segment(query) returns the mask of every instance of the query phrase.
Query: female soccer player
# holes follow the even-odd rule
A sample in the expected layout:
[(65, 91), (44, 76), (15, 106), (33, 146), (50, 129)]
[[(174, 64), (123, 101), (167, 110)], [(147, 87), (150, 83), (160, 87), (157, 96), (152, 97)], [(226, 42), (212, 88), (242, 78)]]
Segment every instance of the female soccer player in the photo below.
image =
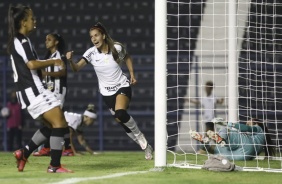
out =
[(216, 142), (216, 146), (212, 146), (208, 145), (209, 139), (194, 131), (190, 131), (191, 137), (199, 141), (204, 144), (200, 150), (200, 153), (204, 153), (206, 148), (209, 153), (222, 155), (231, 160), (250, 160), (254, 158), (260, 154), (264, 149), (266, 157), (275, 155), (275, 150), (274, 152), (272, 141), (269, 134), (265, 123), (260, 122), (256, 119), (250, 119), (246, 124), (236, 123), (237, 124), (228, 123), (228, 128), (225, 127), (219, 130), (218, 134), (212, 131), (208, 131), (207, 135)]
[(36, 131), (30, 141), (25, 147), (14, 152), (14, 155), (17, 161), (18, 171), (23, 171), (28, 158), (33, 151), (49, 137), (50, 137), (51, 154), (51, 159), (50, 164), (47, 169), (47, 172), (52, 173), (62, 173), (73, 172), (62, 167), (60, 162), (61, 158), (65, 133), (68, 129), (66, 121), (60, 106), (60, 102), (51, 91), (44, 88), (41, 77), (41, 69), (51, 66), (57, 66), (64, 68), (64, 64), (62, 60), (58, 59), (39, 60), (37, 56), (36, 52), (27, 36), (36, 28), (36, 21), (34, 17), (32, 9), (30, 7), (19, 5), (15, 7), (10, 5), (8, 12), (9, 35), (8, 46), (8, 52), (11, 57), (11, 63), (14, 74), (14, 80), (17, 90), (17, 97), (23, 109), (27, 108), (27, 110), (34, 119), (43, 119), (52, 129), (47, 128), (46, 126)]
[[(67, 90), (67, 72), (66, 67), (62, 69), (59, 68), (59, 66), (50, 66), (42, 70), (43, 80), (46, 86), (50, 91), (54, 92), (57, 98), (57, 99), (61, 100), (61, 108), (62, 108), (65, 101), (66, 94)], [(60, 34), (54, 33), (46, 35), (46, 42), (45, 40), (46, 48), (48, 49), (44, 59), (59, 59), (63, 60), (63, 61), (66, 66), (66, 59), (64, 55), (63, 54), (65, 51), (65, 42), (63, 38)]]
[[(99, 88), (100, 92), (103, 96), (103, 99), (112, 114), (116, 120), (125, 130), (128, 136), (132, 139), (139, 144), (143, 151), (145, 149), (145, 158), (149, 160), (153, 157), (152, 155), (153, 149), (148, 143), (143, 133), (139, 129), (134, 119), (127, 113), (127, 109), (129, 105), (131, 98), (131, 85), (135, 85), (137, 81), (136, 81), (133, 68), (132, 59), (126, 51), (122, 44), (113, 41), (109, 34), (107, 32), (105, 28), (101, 23), (98, 23), (90, 29), (90, 38), (94, 46), (89, 49), (83, 54), (82, 58), (76, 64), (72, 60), (72, 56), (73, 52), (67, 52), (66, 56), (70, 64), (73, 71), (78, 71), (89, 63), (93, 65), (95, 71), (98, 78), (99, 84)], [(122, 71), (120, 66), (124, 61), (127, 66), (130, 73), (130, 80), (124, 75)]]
[[(81, 154), (77, 152), (74, 146), (73, 141), (73, 134), (76, 134), (77, 136), (78, 141), (85, 149), (87, 151), (91, 154), (95, 154), (88, 144), (87, 143), (84, 137), (83, 132), (84, 128), (93, 124), (97, 117), (96, 112), (96, 111), (93, 104), (89, 104), (87, 109), (85, 110), (83, 114), (74, 113), (65, 111), (64, 115), (68, 123), (68, 125), (70, 129), (70, 137), (65, 138), (65, 149), (63, 152), (63, 156), (70, 156), (77, 155)], [(49, 156), (50, 154), (50, 148), (48, 138), (46, 143), (45, 141), (44, 147), (39, 151), (32, 154), (35, 156)]]

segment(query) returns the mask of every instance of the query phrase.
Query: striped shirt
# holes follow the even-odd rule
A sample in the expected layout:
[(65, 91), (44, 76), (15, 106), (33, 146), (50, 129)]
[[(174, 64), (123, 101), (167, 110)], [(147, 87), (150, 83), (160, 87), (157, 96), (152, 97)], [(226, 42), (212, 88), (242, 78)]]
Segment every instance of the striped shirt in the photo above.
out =
[[(95, 47), (97, 46), (94, 46), (89, 49), (83, 54), (83, 58), (87, 63), (91, 63), (93, 66), (97, 76), (99, 84), (99, 88), (100, 92), (103, 96), (110, 96), (114, 94), (121, 88), (130, 86), (130, 83), (128, 79), (124, 73), (123, 73), (121, 68), (119, 64), (114, 60), (112, 53), (102, 53)], [(126, 55), (126, 52), (124, 48), (120, 45), (116, 44), (114, 45), (119, 55), (119, 58), (123, 60)]]
[[(67, 76), (65, 75), (66, 76), (56, 77), (46, 76), (45, 82), (48, 84), (48, 82), (52, 82), (53, 84), (52, 90), (51, 91), (59, 94), (63, 94), (63, 89), (64, 87), (67, 88)], [(66, 66), (67, 66), (66, 59), (65, 57), (61, 56), (60, 52), (58, 50), (51, 54), (52, 55), (48, 58), (51, 59), (51, 58), (62, 59), (64, 61), (65, 65)], [(45, 69), (46, 72), (58, 72), (60, 70), (59, 67), (60, 66), (50, 66)]]
[(14, 77), (14, 82), (16, 85), (17, 96), (22, 108), (23, 109), (30, 105), (30, 102), (37, 96), (44, 91), (44, 87), (42, 83), (42, 79), (41, 70), (30, 70), (26, 65), (29, 61), (38, 59), (38, 57), (35, 50), (31, 44), (29, 38), (19, 33), (18, 33), (14, 39), (13, 47), (11, 53), (11, 63), (13, 71)]

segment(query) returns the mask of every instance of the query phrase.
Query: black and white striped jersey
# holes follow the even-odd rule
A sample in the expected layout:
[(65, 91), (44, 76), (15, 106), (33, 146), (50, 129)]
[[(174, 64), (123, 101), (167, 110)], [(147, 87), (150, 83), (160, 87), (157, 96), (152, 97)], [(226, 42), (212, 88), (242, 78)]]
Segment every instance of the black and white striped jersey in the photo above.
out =
[[(58, 94), (62, 94), (63, 92), (63, 87), (67, 88), (67, 75), (60, 77), (56, 77), (46, 76), (45, 81), (47, 84), (51, 82), (53, 85), (51, 91), (56, 93)], [(65, 57), (61, 55), (59, 51), (57, 49), (49, 58), (49, 59), (53, 58), (60, 59), (64, 61), (65, 67), (67, 67), (67, 61)], [(60, 70), (59, 67), (60, 66), (50, 66), (45, 69), (46, 72), (58, 72)]]
[(29, 38), (19, 33), (18, 33), (14, 39), (13, 48), (12, 47), (11, 58), (11, 64), (13, 69), (14, 83), (16, 84), (17, 96), (22, 108), (23, 109), (29, 106), (30, 102), (43, 91), (45, 90), (43, 85), (42, 82), (42, 78), (41, 71), (39, 70), (31, 70), (27, 67), (26, 63), (32, 60), (36, 60), (39, 58), (38, 57), (35, 50), (31, 44)]

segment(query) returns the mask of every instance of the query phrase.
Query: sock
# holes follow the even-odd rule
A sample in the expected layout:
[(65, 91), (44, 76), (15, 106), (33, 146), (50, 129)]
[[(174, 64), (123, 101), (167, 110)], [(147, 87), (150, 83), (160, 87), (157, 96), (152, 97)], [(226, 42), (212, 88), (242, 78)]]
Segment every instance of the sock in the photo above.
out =
[(50, 148), (50, 136), (49, 139), (46, 140), (43, 147), (46, 148)]
[(139, 145), (139, 143), (137, 139), (133, 133), (131, 132), (126, 134), (135, 142)]
[(51, 131), (48, 127), (44, 127), (40, 129), (39, 129), (35, 132), (33, 136), (27, 145), (25, 146), (24, 151), (24, 157), (27, 159), (34, 150), (36, 149), (43, 143), (47, 140), (50, 135)]
[(141, 133), (134, 119), (130, 116), (130, 118), (128, 122), (123, 124), (128, 127), (132, 132), (135, 136), (137, 136)]
[(70, 149), (71, 149), (70, 138), (70, 131), (68, 126), (65, 130), (64, 140), (65, 142), (64, 147), (65, 145), (65, 150)]
[(64, 140), (65, 128), (53, 128), (51, 133), (50, 140), (51, 156), (51, 160), (50, 165), (54, 167), (60, 167), (61, 164), (60, 163), (62, 153), (64, 142)]

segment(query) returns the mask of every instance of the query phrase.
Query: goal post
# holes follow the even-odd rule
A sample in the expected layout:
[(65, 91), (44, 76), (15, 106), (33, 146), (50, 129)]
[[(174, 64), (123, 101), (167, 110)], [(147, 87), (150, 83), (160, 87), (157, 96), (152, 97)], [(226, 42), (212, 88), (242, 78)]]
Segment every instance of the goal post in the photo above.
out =
[(154, 65), (155, 71), (154, 90), (155, 114), (154, 118), (155, 122), (155, 136), (154, 134), (155, 140), (155, 167), (162, 167), (166, 166), (166, 146), (167, 134), (166, 127), (167, 119), (166, 121), (167, 107), (167, 100), (166, 96), (167, 82), (166, 74), (167, 52), (166, 54), (167, 48), (166, 40), (167, 38), (166, 23), (167, 7), (166, 0), (155, 0), (155, 21), (155, 37), (155, 67)]
[[(282, 23), (281, 18), (282, 2), (274, 0), (169, 0), (155, 0), (155, 89), (155, 136), (155, 168), (173, 166), (183, 168), (200, 168), (210, 154), (199, 152), (200, 148), (205, 148), (200, 142), (193, 139), (189, 131), (194, 130), (205, 136), (207, 123), (211, 121), (210, 116), (223, 118), (227, 122), (244, 123), (251, 118), (260, 118), (269, 131), (264, 128), (263, 134), (265, 141), (262, 149), (256, 147), (257, 143), (249, 143), (250, 147), (256, 148), (251, 160), (245, 159), (248, 153), (244, 152), (244, 159), (237, 161), (232, 152), (230, 161), (241, 167), (245, 171), (255, 171), (282, 172), (281, 158), (282, 152), (282, 79), (282, 59), (281, 55), (282, 45)], [(210, 96), (218, 106), (209, 108), (213, 110), (205, 113), (204, 103), (205, 96)], [(207, 87), (213, 81), (213, 91), (209, 95)], [(274, 148), (276, 155), (264, 155), (270, 153), (269, 148)], [(225, 127), (225, 125), (216, 125), (215, 131)], [(268, 135), (273, 142), (266, 141)], [(232, 144), (227, 142), (227, 146), (231, 149)], [(250, 132), (253, 136), (256, 132)]]

